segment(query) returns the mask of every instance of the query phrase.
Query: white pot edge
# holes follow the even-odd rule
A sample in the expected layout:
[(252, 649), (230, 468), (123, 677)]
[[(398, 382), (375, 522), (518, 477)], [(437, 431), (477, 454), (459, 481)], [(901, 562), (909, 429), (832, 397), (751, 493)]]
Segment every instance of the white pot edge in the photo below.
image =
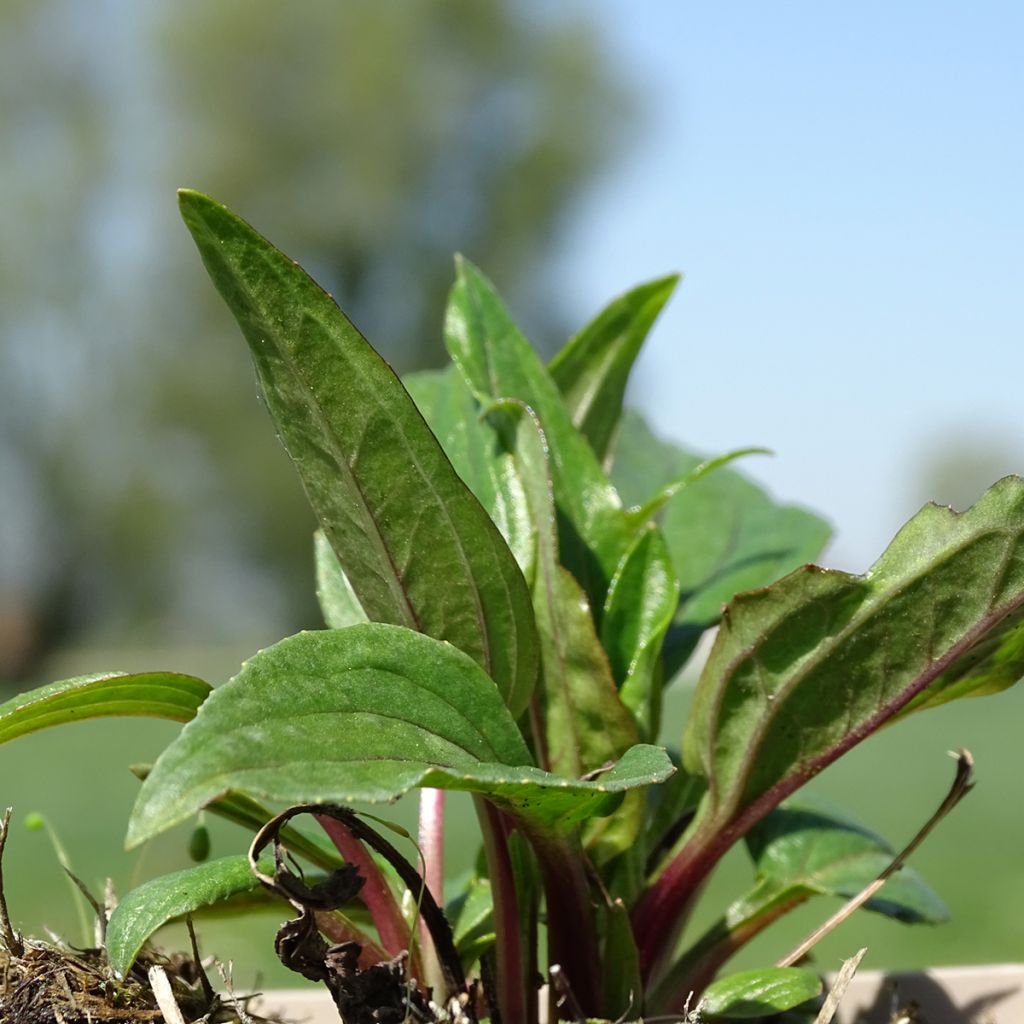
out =
[[(848, 988), (834, 1024), (890, 1024), (892, 1008), (913, 1000), (917, 1002), (928, 1024), (1017, 1024), (1024, 1021), (1024, 963), (936, 968), (922, 972), (890, 972), (867, 970), (857, 974)], [(338, 1017), (328, 994), (323, 990), (311, 988), (268, 992), (251, 1006), (256, 1013), (284, 1013), (291, 1024), (338, 1024)]]

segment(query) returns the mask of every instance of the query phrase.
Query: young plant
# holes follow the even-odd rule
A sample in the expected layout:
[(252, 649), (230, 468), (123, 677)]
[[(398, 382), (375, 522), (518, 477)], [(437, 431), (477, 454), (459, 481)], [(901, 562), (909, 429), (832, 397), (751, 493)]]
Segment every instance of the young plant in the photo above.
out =
[[(545, 367), (478, 269), (458, 259), (444, 330), (452, 367), (400, 381), (330, 298), (295, 264), (219, 203), (184, 190), (180, 208), (206, 266), (249, 342), (264, 400), (321, 524), (316, 540), (317, 588), (328, 629), (301, 633), (255, 655), (222, 687), (172, 673), (90, 676), (52, 684), (0, 706), (0, 742), (66, 721), (109, 715), (154, 715), (188, 723), (147, 773), (128, 827), (132, 847), (206, 809), (256, 832), (251, 850), (151, 881), (124, 897), (106, 928), (110, 963), (123, 974), (160, 924), (263, 884), (291, 903), (299, 915), (278, 933), (278, 955), (303, 975), (326, 983), (345, 1021), (537, 1021), (541, 975), (550, 980), (549, 1020), (763, 1016), (807, 1004), (821, 989), (816, 973), (787, 965), (712, 981), (729, 956), (783, 913), (818, 894), (854, 896), (890, 869), (894, 851), (871, 831), (792, 796), (815, 775), (874, 731), (916, 710), (1009, 687), (1024, 673), (1024, 482), (1004, 478), (965, 513), (927, 505), (862, 577), (809, 565), (829, 535), (819, 518), (773, 502), (723, 464), (742, 452), (705, 462), (657, 439), (622, 405), (628, 373), (676, 278), (654, 280), (613, 301)], [(702, 887), (726, 851), (742, 839), (752, 857), (757, 881), (704, 935), (680, 947), (681, 930)], [(470, 792), (480, 830), (480, 871), (443, 907), (444, 793)], [(659, 745), (663, 693), (712, 627), (718, 632), (701, 673), (679, 758)], [(411, 863), (354, 807), (395, 800), (417, 788), (422, 796), (417, 863)], [(869, 908), (909, 922), (941, 920), (945, 908), (923, 881), (906, 868), (866, 900)], [(966, 761), (944, 813), (968, 787)], [(293, 856), (313, 866), (297, 875)]]

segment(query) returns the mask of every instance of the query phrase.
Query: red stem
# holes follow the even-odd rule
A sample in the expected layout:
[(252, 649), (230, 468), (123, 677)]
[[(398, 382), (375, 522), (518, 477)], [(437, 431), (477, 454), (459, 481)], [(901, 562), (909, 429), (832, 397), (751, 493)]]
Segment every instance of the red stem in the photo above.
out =
[[(375, 861), (360, 841), (356, 839), (342, 822), (325, 815), (315, 815), (316, 819), (330, 838), (345, 861), (357, 867), (365, 881), (359, 896), (371, 914), (382, 944), (389, 956), (395, 957), (412, 946), (409, 930), (398, 903), (387, 880)], [(416, 964), (414, 971), (420, 970)]]
[(674, 946), (691, 900), (696, 896), (703, 882), (719, 859), (738, 837), (702, 828), (687, 842), (652, 886), (647, 889), (636, 905), (631, 916), (638, 949), (641, 976), (645, 989), (649, 986), (663, 961)]

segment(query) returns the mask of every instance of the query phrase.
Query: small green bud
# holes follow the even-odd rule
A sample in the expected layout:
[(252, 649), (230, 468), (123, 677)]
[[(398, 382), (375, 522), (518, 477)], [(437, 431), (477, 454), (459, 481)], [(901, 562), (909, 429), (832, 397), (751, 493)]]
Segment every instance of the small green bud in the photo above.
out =
[(189, 841), (189, 855), (194, 862), (201, 862), (206, 860), (210, 853), (211, 844), (209, 832), (205, 825), (199, 824), (194, 828)]

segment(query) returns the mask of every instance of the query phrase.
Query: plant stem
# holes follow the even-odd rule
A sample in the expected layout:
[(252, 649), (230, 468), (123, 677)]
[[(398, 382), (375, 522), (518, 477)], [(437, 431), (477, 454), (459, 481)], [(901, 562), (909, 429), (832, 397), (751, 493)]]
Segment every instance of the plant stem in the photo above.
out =
[(531, 835), (530, 840), (536, 854), (544, 887), (547, 922), (549, 964), (560, 966), (563, 976), (585, 1012), (592, 1016), (601, 1016), (601, 991), (600, 960), (595, 912), (585, 871), (585, 860), (577, 840), (571, 842), (561, 837), (546, 835)]
[(330, 838), (345, 861), (357, 867), (365, 882), (358, 896), (369, 910), (383, 946), (389, 956), (395, 957), (411, 947), (409, 930), (399, 905), (385, 877), (370, 853), (342, 822), (326, 815), (316, 814), (316, 819)]
[(444, 833), (445, 793), (441, 789), (425, 788), (420, 791), (418, 831), (418, 845), (423, 864), (423, 877), (425, 883), (439, 905), (444, 906)]
[[(444, 828), (445, 792), (439, 789), (425, 788), (420, 791), (419, 807), (418, 838), (419, 853), (422, 862), (421, 871), (425, 886), (439, 906), (444, 906)], [(427, 922), (421, 918), (418, 923), (420, 940), (423, 951), (425, 981), (435, 992), (443, 991), (444, 982), (442, 969)]]
[(481, 796), (474, 796), (474, 805), (479, 819), (492, 894), (496, 940), (495, 953), (495, 982), (497, 1010), (500, 1017), (499, 1024), (537, 1024), (538, 1003), (531, 979), (528, 975), (520, 928), (520, 912), (527, 909), (519, 907), (503, 818), (495, 806)]
[(671, 861), (657, 880), (646, 890), (637, 903), (631, 916), (638, 949), (641, 977), (646, 988), (673, 947), (685, 919), (686, 912), (709, 873), (723, 853), (738, 837), (708, 829), (700, 829), (687, 840), (677, 856)]

